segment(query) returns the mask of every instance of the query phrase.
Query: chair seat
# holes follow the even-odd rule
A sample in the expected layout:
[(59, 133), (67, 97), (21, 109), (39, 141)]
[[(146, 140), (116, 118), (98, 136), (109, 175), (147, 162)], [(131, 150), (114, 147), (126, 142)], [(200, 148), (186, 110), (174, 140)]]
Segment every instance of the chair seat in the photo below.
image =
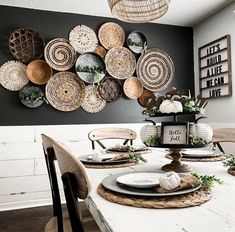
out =
[[(86, 206), (84, 202), (80, 202), (79, 204), (81, 208), (81, 210), (83, 221), (84, 228), (85, 232), (100, 232), (100, 230)], [(52, 217), (47, 223), (45, 227), (45, 232), (57, 232), (57, 219), (56, 217)], [(63, 220), (64, 232), (72, 232), (72, 230), (70, 222), (69, 217), (65, 217)]]
[[(50, 219), (47, 223), (45, 227), (45, 232), (55, 232), (59, 231), (57, 229), (57, 217), (54, 217)], [(72, 230), (69, 218), (64, 218), (63, 221), (64, 232), (72, 232)]]

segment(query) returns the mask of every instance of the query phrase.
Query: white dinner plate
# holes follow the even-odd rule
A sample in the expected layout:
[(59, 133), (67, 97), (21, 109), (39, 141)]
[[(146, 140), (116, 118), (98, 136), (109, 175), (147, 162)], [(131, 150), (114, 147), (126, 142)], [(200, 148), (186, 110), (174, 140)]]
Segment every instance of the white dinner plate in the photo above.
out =
[(158, 173), (154, 173), (142, 172), (140, 173), (135, 173), (127, 174), (120, 176), (116, 179), (117, 182), (125, 185), (137, 188), (149, 188), (157, 186), (159, 183), (159, 177), (162, 175)]
[(204, 157), (211, 157), (217, 155), (213, 152), (215, 151), (206, 150), (202, 150), (198, 149), (199, 150), (193, 149), (189, 150), (186, 150), (182, 152), (182, 155), (186, 157), (193, 157), (197, 158)]

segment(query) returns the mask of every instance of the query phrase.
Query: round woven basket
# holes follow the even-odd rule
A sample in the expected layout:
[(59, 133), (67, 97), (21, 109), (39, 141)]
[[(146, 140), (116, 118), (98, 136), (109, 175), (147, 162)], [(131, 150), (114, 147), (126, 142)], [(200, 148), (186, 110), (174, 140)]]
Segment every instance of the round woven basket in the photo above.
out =
[(83, 102), (85, 95), (85, 85), (81, 79), (75, 74), (70, 72), (58, 72), (58, 73), (52, 76), (48, 82), (46, 86), (46, 95), (47, 99), (52, 106), (58, 110), (63, 111), (71, 111), (75, 110), (79, 108)]
[(105, 62), (107, 70), (111, 76), (115, 77), (115, 78), (124, 80), (125, 79), (131, 76), (132, 76), (135, 71), (136, 65), (136, 60), (134, 55), (131, 51), (126, 48), (122, 47), (117, 47), (110, 49), (107, 53), (105, 57)]
[(9, 61), (5, 63), (0, 67), (0, 84), (5, 88), (12, 91), (18, 91), (28, 84), (29, 80), (26, 74), (26, 65), (18, 61)]
[(12, 33), (9, 38), (9, 48), (12, 55), (18, 60), (22, 62), (27, 64), (33, 60), (39, 59), (42, 57), (44, 49), (44, 41), (40, 33), (33, 29), (27, 28), (19, 28)]
[(65, 71), (73, 67), (76, 61), (77, 56), (76, 53), (75, 49), (70, 45), (68, 41), (62, 38), (57, 38), (48, 42), (45, 48), (44, 53), (45, 59), (48, 64), (54, 69), (58, 71)]
[(41, 85), (47, 83), (50, 78), (51, 77), (53, 73), (51, 68), (45, 61), (41, 60), (35, 60), (31, 62), (30, 62), (27, 67), (26, 69), (26, 73), (31, 82), (36, 84)]
[(104, 23), (100, 28), (98, 32), (98, 37), (101, 44), (108, 50), (115, 47), (123, 46), (123, 45), (125, 41), (125, 33), (122, 27), (119, 25), (115, 23), (111, 22), (106, 22), (108, 23)]
[(173, 62), (169, 55), (165, 52), (161, 50), (154, 48), (155, 49), (150, 49), (145, 52), (147, 53), (143, 53), (138, 60), (136, 70), (137, 76), (141, 81), (144, 87), (149, 90), (154, 92), (161, 91), (162, 91), (167, 88), (173, 79), (175, 70)]
[(143, 87), (141, 82), (138, 78), (134, 77), (128, 77), (125, 81), (123, 87), (124, 92), (127, 97), (131, 99), (136, 99), (142, 95), (143, 91)]
[(103, 79), (100, 85), (99, 86), (99, 93), (102, 98), (106, 101), (108, 102), (112, 102), (116, 101), (121, 98), (122, 94), (122, 86), (120, 82), (116, 79), (111, 77), (106, 77), (108, 78)]
[(142, 94), (138, 99), (139, 104), (144, 107), (148, 107), (148, 103), (149, 104), (151, 100), (155, 98), (154, 93), (152, 91), (145, 89), (143, 89), (143, 93)]
[(105, 48), (102, 46), (97, 46), (94, 52), (98, 54), (99, 55), (104, 59), (107, 52)]
[(93, 52), (97, 46), (98, 42), (98, 41), (97, 37), (95, 33), (91, 28), (84, 25), (78, 25), (71, 30), (69, 34), (69, 39), (70, 43), (78, 53)]

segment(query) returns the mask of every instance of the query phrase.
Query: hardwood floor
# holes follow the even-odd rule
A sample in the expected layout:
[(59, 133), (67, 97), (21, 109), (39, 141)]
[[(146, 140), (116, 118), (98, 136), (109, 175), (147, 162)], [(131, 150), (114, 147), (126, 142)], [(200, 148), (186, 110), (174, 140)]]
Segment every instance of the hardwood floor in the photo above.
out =
[[(45, 206), (41, 207), (31, 208), (17, 210), (5, 211), (0, 211), (0, 232), (44, 232), (45, 225), (52, 216), (52, 206)], [(83, 203), (82, 202), (81, 207), (82, 213), (84, 221), (84, 222), (93, 220), (92, 217), (89, 212), (85, 207)], [(94, 231), (99, 231), (101, 230), (97, 229), (97, 225), (93, 222), (89, 226), (93, 227)], [(67, 214), (67, 210), (65, 205), (63, 205), (63, 209), (64, 215), (65, 217)]]

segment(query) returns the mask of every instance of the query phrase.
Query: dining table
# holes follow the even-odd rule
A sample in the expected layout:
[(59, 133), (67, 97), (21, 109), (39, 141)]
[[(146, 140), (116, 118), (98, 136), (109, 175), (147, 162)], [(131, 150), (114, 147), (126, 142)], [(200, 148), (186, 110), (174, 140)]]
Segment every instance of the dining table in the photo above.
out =
[(159, 173), (164, 173), (160, 167), (170, 162), (166, 157), (166, 149), (152, 148), (152, 152), (147, 154), (142, 155), (148, 162), (140, 162), (136, 165), (120, 168), (86, 168), (91, 181), (92, 187), (90, 195), (85, 201), (87, 206), (102, 232), (211, 232), (235, 232), (235, 177), (229, 174), (221, 161), (213, 162), (183, 162), (190, 165), (192, 172), (202, 175), (212, 175), (224, 181), (221, 185), (216, 183), (212, 189), (212, 196), (210, 200), (196, 206), (179, 208), (149, 208), (135, 207), (112, 202), (107, 200), (97, 193), (97, 188), (105, 177), (122, 173), (150, 172)]

